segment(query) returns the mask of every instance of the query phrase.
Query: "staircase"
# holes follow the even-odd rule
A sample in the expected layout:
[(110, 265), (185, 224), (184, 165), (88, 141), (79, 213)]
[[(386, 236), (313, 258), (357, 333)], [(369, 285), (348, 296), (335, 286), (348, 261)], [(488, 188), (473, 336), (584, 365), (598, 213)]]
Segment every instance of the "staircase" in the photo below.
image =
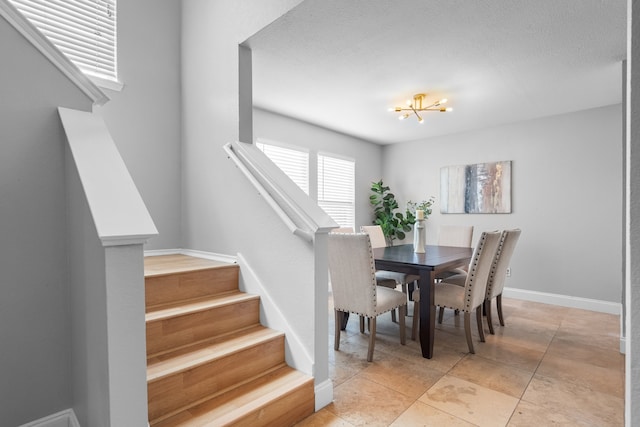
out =
[(314, 412), (315, 403), (313, 378), (286, 365), (284, 354), (284, 334), (264, 327), (259, 323), (259, 297), (238, 291), (238, 265), (181, 255), (145, 257), (146, 317), (148, 408), (150, 427), (186, 426), (291, 426)]

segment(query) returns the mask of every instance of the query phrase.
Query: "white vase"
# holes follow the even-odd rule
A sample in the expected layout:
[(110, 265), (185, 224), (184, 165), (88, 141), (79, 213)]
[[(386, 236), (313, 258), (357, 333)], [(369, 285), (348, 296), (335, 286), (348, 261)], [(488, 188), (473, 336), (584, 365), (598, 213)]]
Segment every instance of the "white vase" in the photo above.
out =
[(424, 219), (417, 219), (414, 228), (414, 242), (413, 244), (415, 253), (425, 253), (425, 247), (426, 241), (425, 234)]

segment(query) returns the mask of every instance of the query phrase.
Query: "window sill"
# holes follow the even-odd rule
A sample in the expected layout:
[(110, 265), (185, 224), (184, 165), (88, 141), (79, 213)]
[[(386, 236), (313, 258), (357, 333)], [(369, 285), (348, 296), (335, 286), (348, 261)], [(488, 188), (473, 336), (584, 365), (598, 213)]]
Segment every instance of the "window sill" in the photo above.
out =
[(94, 84), (103, 89), (107, 89), (120, 92), (124, 89), (124, 84), (119, 81), (115, 81), (91, 75), (86, 75)]

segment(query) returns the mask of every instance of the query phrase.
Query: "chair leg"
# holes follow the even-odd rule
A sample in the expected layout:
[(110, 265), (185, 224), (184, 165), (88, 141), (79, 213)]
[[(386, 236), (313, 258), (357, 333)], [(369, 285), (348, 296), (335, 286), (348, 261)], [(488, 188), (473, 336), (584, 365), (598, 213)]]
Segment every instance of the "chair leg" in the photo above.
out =
[(334, 350), (339, 350), (340, 338), (341, 328), (340, 328), (343, 317), (343, 312), (342, 312), (338, 310), (334, 310), (335, 312), (335, 329), (334, 346)]
[(482, 342), (485, 342), (485, 339), (483, 325), (483, 318), (482, 309), (484, 305), (483, 303), (476, 308), (477, 325), (481, 343)]
[(470, 322), (470, 313), (465, 311), (464, 314), (464, 319), (465, 333), (469, 351), (471, 354), (475, 354), (471, 335)]
[(343, 317), (341, 323), (341, 330), (346, 330), (347, 325), (350, 313), (348, 312), (343, 312)]
[(414, 300), (414, 307), (412, 323), (412, 334), (411, 338), (414, 342), (417, 338), (419, 325), (419, 315), (420, 311), (419, 304), (419, 300)]
[(442, 324), (444, 312), (444, 307), (440, 306), (442, 307), (439, 307), (438, 318), (438, 323), (441, 324)]
[(359, 316), (360, 324), (360, 333), (364, 333), (364, 316), (360, 315), (362, 316)]
[(399, 321), (400, 331), (400, 339), (401, 345), (405, 345), (406, 343), (406, 313), (407, 305), (403, 305), (398, 308), (399, 312), (399, 317), (400, 317)]
[(502, 294), (501, 294), (496, 297), (498, 315), (500, 324), (501, 326), (505, 326), (502, 309)]
[(486, 319), (487, 321), (490, 334), (495, 335), (495, 333), (492, 322), (491, 311), (491, 300), (487, 299), (484, 303), (486, 315)]
[(372, 317), (374, 318), (368, 318), (369, 321), (370, 319), (370, 331), (369, 344), (367, 358), (367, 362), (371, 362), (373, 358), (373, 354), (375, 345), (376, 327), (376, 323), (377, 317)]
[(396, 310), (394, 309), (392, 310), (391, 311), (391, 319), (393, 323), (397, 323), (396, 314)]

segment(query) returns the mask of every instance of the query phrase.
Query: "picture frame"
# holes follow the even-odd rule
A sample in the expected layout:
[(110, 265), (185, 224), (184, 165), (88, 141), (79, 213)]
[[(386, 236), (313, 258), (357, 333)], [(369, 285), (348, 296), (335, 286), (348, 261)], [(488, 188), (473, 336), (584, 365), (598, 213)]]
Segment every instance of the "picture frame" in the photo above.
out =
[(512, 161), (498, 161), (464, 165), (459, 165), (442, 167), (440, 173), (440, 203), (441, 213), (451, 214), (453, 213), (488, 214), (511, 213), (511, 175)]

